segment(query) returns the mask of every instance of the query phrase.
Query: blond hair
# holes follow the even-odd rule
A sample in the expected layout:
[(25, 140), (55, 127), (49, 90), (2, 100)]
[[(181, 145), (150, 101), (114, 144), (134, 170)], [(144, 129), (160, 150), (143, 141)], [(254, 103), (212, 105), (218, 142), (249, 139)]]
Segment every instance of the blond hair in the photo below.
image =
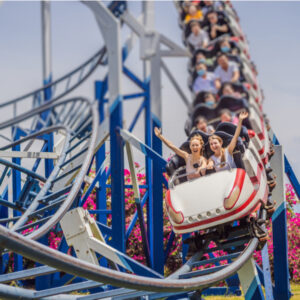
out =
[[(222, 138), (216, 135), (213, 135), (209, 137), (209, 142), (214, 139), (217, 139), (220, 143), (222, 146), (223, 142)], [(225, 151), (223, 147), (221, 149), (221, 163), (224, 163), (225, 161)]]

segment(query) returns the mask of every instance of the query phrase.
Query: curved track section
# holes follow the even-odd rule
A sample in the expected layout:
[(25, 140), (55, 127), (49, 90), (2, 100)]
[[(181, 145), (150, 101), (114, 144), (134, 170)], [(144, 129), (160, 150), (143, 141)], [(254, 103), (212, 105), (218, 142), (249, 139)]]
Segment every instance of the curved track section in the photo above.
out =
[[(57, 295), (101, 287), (101, 291), (85, 296), (64, 295), (63, 299), (98, 299), (112, 295), (109, 284), (121, 288), (114, 290), (115, 295), (124, 295), (129, 298), (140, 296), (146, 293), (137, 291), (176, 293), (206, 288), (235, 274), (252, 256), (259, 243), (258, 239), (250, 235), (248, 224), (241, 222), (237, 228), (231, 226), (208, 231), (197, 238), (194, 254), (181, 268), (167, 278), (163, 278), (143, 265), (133, 262), (124, 253), (118, 267), (107, 268), (78, 259), (68, 247), (60, 251), (54, 250), (34, 240), (45, 237), (48, 232), (55, 227), (71, 207), (80, 205), (86, 187), (85, 178), (90, 169), (95, 152), (104, 142), (108, 135), (108, 122), (103, 122), (99, 128), (98, 110), (95, 104), (83, 98), (76, 98), (57, 101), (83, 82), (95, 69), (100, 64), (104, 63), (105, 46), (85, 63), (67, 75), (49, 85), (1, 105), (0, 108), (9, 108), (8, 120), (0, 124), (1, 152), (12, 159), (12, 161), (1, 159), (2, 171), (0, 180), (2, 216), (6, 214), (5, 218), (0, 219), (0, 244), (7, 261), (8, 250), (45, 265), (8, 274), (0, 275), (0, 283), (5, 283), (52, 274), (59, 274), (59, 281), (65, 274), (70, 275), (66, 285), (63, 282), (53, 289), (48, 289), (41, 291), (32, 291), (0, 285), (0, 294), (7, 299), (18, 298), (21, 294), (24, 299), (52, 299), (59, 299)], [(44, 104), (44, 93), (49, 88), (52, 93), (52, 100)], [(120, 253), (111, 247), (105, 249), (120, 258)], [(266, 219), (266, 209), (261, 209), (260, 216), (262, 220)], [(28, 111), (20, 113), (19, 106), (27, 107)], [(221, 257), (217, 258), (212, 254), (223, 251)], [(132, 263), (137, 269), (127, 268), (128, 262)], [(72, 279), (80, 277), (80, 281), (72, 284)], [(31, 163), (26, 162), (26, 158), (33, 158)], [(31, 153), (29, 149), (41, 149)], [(150, 276), (143, 276), (146, 270)], [(17, 179), (23, 184), (16, 185)], [(59, 91), (59, 85), (65, 87)], [(72, 84), (73, 77), (78, 77)], [(54, 147), (55, 151), (49, 150)], [(213, 246), (209, 245), (213, 241)]]
[(14, 118), (22, 113), (27, 109), (28, 112), (35, 108), (40, 106), (44, 104), (51, 94), (51, 101), (54, 102), (60, 99), (65, 96), (72, 91), (77, 87), (83, 83), (94, 71), (98, 66), (105, 63), (105, 57), (106, 51), (105, 47), (103, 47), (86, 61), (79, 66), (70, 72), (58, 79), (42, 87), (37, 89), (17, 98), (0, 103), (0, 109), (6, 111), (4, 118), (4, 120), (8, 120)]
[[(20, 232), (36, 239), (42, 236), (55, 226), (72, 204), (80, 191), (81, 185), (85, 176), (89, 169), (94, 153), (96, 142), (98, 123), (98, 116), (94, 104), (83, 98), (76, 98), (53, 103), (47, 103), (10, 121), (0, 124), (0, 131), (13, 127), (17, 132), (27, 132), (26, 136), (16, 140), (12, 143), (2, 146), (1, 150), (8, 151), (17, 147), (29, 158), (38, 157), (30, 166), (25, 166), (25, 162), (17, 166), (4, 160), (0, 162), (5, 167), (2, 178), (6, 173), (8, 178), (2, 181), (2, 185), (9, 185), (9, 177), (20, 176), (24, 184), (19, 187), (20, 191), (17, 201), (13, 203), (12, 199), (2, 200), (2, 211), (6, 206), (8, 217), (0, 220), (1, 224), (8, 226), (10, 230)], [(40, 157), (49, 157), (42, 155), (47, 148), (48, 138), (52, 135), (57, 142), (55, 157), (55, 163), (46, 178), (39, 174), (44, 172)], [(35, 130), (26, 130), (26, 124), (30, 124), (38, 118)], [(40, 152), (28, 152), (32, 148), (40, 147)], [(43, 113), (47, 113), (46, 120), (39, 119)], [(13, 176), (8, 176), (11, 172)], [(51, 126), (45, 126), (51, 123)]]
[(41, 244), (25, 238), (4, 228), (0, 228), (1, 235), (0, 239), (1, 245), (6, 247), (31, 259), (37, 260), (42, 263), (46, 264), (60, 270), (95, 281), (133, 289), (138, 289), (148, 291), (164, 291), (169, 292), (186, 291), (209, 287), (215, 283), (225, 279), (238, 271), (242, 266), (252, 255), (258, 244), (258, 239), (252, 239), (244, 250), (241, 256), (237, 259), (229, 266), (223, 269), (208, 275), (185, 279), (158, 279), (128, 274), (119, 272), (91, 264), (54, 250)]

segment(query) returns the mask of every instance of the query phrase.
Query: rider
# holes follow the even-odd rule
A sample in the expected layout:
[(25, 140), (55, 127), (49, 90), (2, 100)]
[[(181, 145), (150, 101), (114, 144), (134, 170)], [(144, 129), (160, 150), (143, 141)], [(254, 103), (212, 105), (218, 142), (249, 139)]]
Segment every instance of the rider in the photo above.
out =
[(186, 170), (188, 179), (193, 179), (205, 175), (205, 170), (207, 162), (203, 155), (204, 145), (204, 141), (200, 135), (196, 135), (191, 138), (189, 142), (189, 146), (191, 151), (191, 154), (185, 151), (178, 148), (165, 138), (161, 133), (161, 129), (155, 127), (154, 131), (156, 136), (168, 147), (185, 160), (186, 166)]
[(236, 168), (236, 166), (233, 157), (233, 153), (235, 146), (236, 148), (237, 141), (241, 131), (242, 125), (243, 120), (248, 117), (248, 113), (244, 111), (240, 113), (239, 117), (239, 121), (235, 131), (235, 133), (230, 143), (227, 148), (222, 148), (223, 140), (219, 136), (213, 135), (209, 137), (209, 141), (210, 149), (215, 153), (209, 158), (207, 168), (210, 169), (215, 168), (216, 171), (226, 170), (230, 170), (232, 168)]
[(196, 120), (195, 125), (196, 123), (196, 129), (203, 131), (205, 133), (209, 134), (213, 134), (214, 132), (215, 131), (213, 126), (212, 125), (208, 125), (208, 123), (207, 119), (203, 116), (199, 116)]

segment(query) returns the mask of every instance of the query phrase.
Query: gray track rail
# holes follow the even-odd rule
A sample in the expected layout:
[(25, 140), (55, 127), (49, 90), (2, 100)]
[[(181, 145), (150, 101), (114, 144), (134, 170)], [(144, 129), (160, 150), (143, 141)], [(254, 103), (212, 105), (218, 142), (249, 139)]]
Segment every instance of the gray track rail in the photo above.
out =
[(52, 249), (12, 231), (4, 227), (0, 227), (0, 244), (2, 248), (7, 248), (28, 258), (33, 260), (65, 272), (91, 280), (116, 286), (139, 290), (162, 292), (172, 292), (187, 291), (206, 288), (235, 274), (252, 255), (258, 244), (257, 238), (251, 239), (249, 243), (240, 256), (230, 264), (222, 269), (210, 274), (187, 279), (157, 279), (129, 274), (120, 272), (99, 266), (94, 265)]
[[(42, 236), (55, 226), (70, 207), (74, 201), (78, 194), (93, 157), (97, 140), (98, 116), (95, 104), (84, 98), (75, 98), (56, 102), (48, 102), (41, 106), (23, 114), (13, 119), (0, 124), (0, 130), (16, 126), (25, 121), (31, 120), (45, 112), (49, 113), (47, 118), (51, 120), (52, 126), (47, 127), (48, 121), (44, 122), (46, 127), (39, 130), (35, 130), (30, 134), (23, 138), (7, 145), (3, 146), (2, 149), (9, 149), (17, 145), (20, 145), (42, 135), (60, 131), (63, 135), (64, 139), (61, 151), (50, 176), (46, 179), (33, 171), (27, 170), (23, 167), (3, 160), (0, 163), (12, 169), (20, 171), (24, 174), (45, 183), (34, 198), (29, 202), (23, 197), (27, 202), (23, 202), (19, 203), (19, 207), (24, 208), (24, 212), (21, 216), (6, 220), (12, 230), (16, 230), (21, 231), (31, 227), (30, 225), (24, 226), (33, 216), (38, 217), (39, 221), (32, 224), (32, 227), (39, 224), (38, 228), (29, 234), (31, 238), (36, 239)], [(57, 190), (53, 189), (65, 176), (64, 168), (67, 168), (66, 164), (75, 163), (76, 155), (70, 155), (76, 151), (80, 154), (83, 160), (77, 165), (78, 171), (70, 169), (70, 174), (75, 176), (72, 186), (67, 195), (63, 187)], [(60, 189), (62, 191), (59, 198), (60, 202), (53, 203), (49, 197), (54, 193), (58, 193)], [(89, 128), (80, 140), (77, 133), (84, 133), (83, 128)], [(49, 215), (49, 211), (56, 207), (55, 213)], [(68, 117), (73, 114), (76, 121)], [(10, 222), (15, 222), (12, 227)], [(1, 204), (6, 205), (3, 201)], [(40, 208), (43, 203), (44, 207)], [(2, 224), (4, 220), (0, 220)], [(11, 206), (11, 203), (6, 204)]]
[(54, 81), (40, 88), (34, 90), (26, 94), (11, 100), (3, 101), (0, 105), (0, 109), (5, 109), (13, 114), (3, 116), (7, 119), (18, 116), (18, 110), (24, 113), (24, 108), (27, 108), (28, 112), (30, 112), (32, 108), (35, 108), (44, 104), (45, 102), (45, 90), (50, 89), (52, 94), (52, 99), (48, 102), (55, 102), (68, 94), (82, 84), (95, 70), (99, 65), (104, 65), (106, 58), (106, 50), (105, 45), (91, 57), (86, 61), (76, 68), (65, 75)]
[[(104, 64), (106, 49), (104, 47), (91, 58), (83, 64), (66, 75), (50, 84), (25, 95), (12, 100), (0, 105), (0, 108), (11, 106), (13, 110), (13, 118), (0, 124), (0, 137), (9, 142), (2, 146), (0, 150), (8, 150), (27, 143), (40, 136), (60, 132), (64, 137), (64, 144), (51, 175), (47, 178), (32, 174), (24, 167), (18, 169), (14, 164), (0, 161), (7, 168), (20, 171), (25, 177), (30, 175), (35, 179), (45, 183), (28, 203), (21, 206), (24, 214), (4, 219), (0, 219), (0, 223), (4, 223), (8, 227), (0, 226), (0, 245), (4, 252), (12, 251), (44, 266), (8, 274), (0, 275), (0, 296), (6, 299), (100, 299), (107, 297), (117, 296), (123, 299), (127, 299), (155, 293), (172, 293), (192, 291), (199, 289), (204, 289), (235, 274), (252, 256), (259, 243), (257, 238), (252, 238), (247, 234), (247, 230), (235, 234), (229, 235), (212, 248), (208, 247), (210, 240), (208, 235), (200, 250), (178, 270), (167, 278), (160, 279), (122, 272), (89, 263), (43, 245), (35, 240), (42, 237), (57, 224), (74, 203), (84, 182), (84, 176), (88, 173), (97, 143), (98, 119), (98, 115), (95, 104), (83, 98), (74, 98), (62, 101), (61, 98), (81, 84), (95, 69), (100, 64)], [(61, 272), (87, 279), (82, 282), (39, 291), (11, 287), (4, 284), (17, 280), (23, 280), (51, 274)], [(14, 141), (14, 133), (11, 139), (1, 135), (1, 131), (17, 127), (27, 121), (31, 122), (31, 129), (27, 130), (27, 136)], [(105, 286), (106, 290), (85, 296), (66, 295), (65, 293), (98, 287)], [(34, 109), (17, 114), (17, 104), (30, 100)], [(213, 257), (204, 259), (204, 254), (212, 253), (222, 249), (228, 253), (221, 258)], [(43, 92), (50, 87), (55, 94), (51, 101), (44, 103)], [(228, 262), (224, 265), (196, 270), (194, 269), (207, 264), (213, 264), (222, 261)], [(33, 231), (25, 236), (19, 233), (32, 227)], [(70, 86), (71, 76), (78, 76), (76, 83)], [(65, 83), (65, 88), (59, 94), (57, 86)], [(105, 285), (112, 285), (118, 288), (112, 291)], [(83, 160), (76, 164), (76, 168), (70, 167), (78, 159)], [(69, 176), (72, 180), (68, 185), (64, 178)], [(48, 113), (46, 119), (41, 118), (42, 113)], [(55, 188), (62, 181), (64, 182), (63, 187)], [(13, 208), (11, 203), (6, 203), (9, 208)], [(35, 193), (29, 189), (27, 195)], [(36, 222), (28, 224), (34, 218)], [(264, 219), (266, 214), (262, 213)]]

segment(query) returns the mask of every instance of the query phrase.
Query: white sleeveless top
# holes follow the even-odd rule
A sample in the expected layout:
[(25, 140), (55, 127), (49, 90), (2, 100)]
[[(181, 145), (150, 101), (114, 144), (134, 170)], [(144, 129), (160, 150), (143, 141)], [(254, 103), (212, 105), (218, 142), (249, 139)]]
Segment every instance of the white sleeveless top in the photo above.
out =
[(217, 165), (221, 163), (221, 156), (219, 157), (214, 156), (216, 155), (212, 155), (210, 158), (214, 161), (215, 169), (217, 171), (226, 170), (230, 170), (230, 168), (236, 168), (236, 165), (234, 161), (233, 156), (229, 154), (227, 147), (225, 150), (225, 162), (228, 163), (223, 166), (222, 165), (216, 166)]
[[(192, 156), (193, 155), (189, 154), (187, 159), (186, 162), (186, 173), (191, 175), (187, 175), (188, 179), (191, 179), (200, 177), (200, 175), (195, 174), (196, 168), (195, 169), (193, 165), (197, 163), (198, 163), (200, 167), (201, 165), (201, 158), (197, 161), (193, 163), (192, 162)], [(194, 173), (194, 174), (190, 174), (190, 173)]]

